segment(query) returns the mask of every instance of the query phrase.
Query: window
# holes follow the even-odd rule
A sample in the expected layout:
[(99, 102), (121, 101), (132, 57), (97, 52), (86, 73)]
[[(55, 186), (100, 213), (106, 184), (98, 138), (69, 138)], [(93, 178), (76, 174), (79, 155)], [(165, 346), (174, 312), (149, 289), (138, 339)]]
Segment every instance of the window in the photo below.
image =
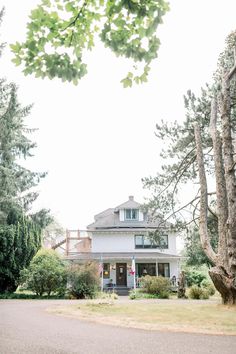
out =
[(146, 275), (155, 276), (156, 274), (156, 264), (154, 263), (138, 263), (140, 264), (136, 264), (138, 277), (141, 277)]
[(110, 264), (108, 263), (104, 263), (103, 266), (103, 278), (105, 279), (109, 279), (110, 277)]
[(141, 235), (135, 235), (135, 248), (163, 248), (167, 249), (168, 247), (168, 235), (162, 235), (160, 239), (158, 241), (151, 238), (147, 236)]
[(136, 235), (135, 238), (135, 248), (143, 248), (143, 235)]
[(143, 236), (143, 248), (152, 248), (152, 246), (151, 239), (149, 237), (145, 236)]
[(170, 270), (169, 263), (158, 263), (158, 276), (169, 277), (170, 277)]
[(138, 220), (138, 209), (125, 209), (125, 220)]
[(168, 248), (168, 235), (162, 235), (160, 239), (159, 245), (163, 248)]

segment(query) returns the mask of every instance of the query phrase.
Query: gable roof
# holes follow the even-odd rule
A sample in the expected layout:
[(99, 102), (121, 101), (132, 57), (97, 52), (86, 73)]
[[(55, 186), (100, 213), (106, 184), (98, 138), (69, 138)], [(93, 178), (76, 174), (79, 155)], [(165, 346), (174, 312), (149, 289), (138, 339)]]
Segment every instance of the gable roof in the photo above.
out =
[(129, 196), (129, 200), (116, 207), (115, 210), (116, 211), (123, 209), (139, 209), (141, 205), (141, 204), (135, 201), (134, 202), (133, 196)]
[(95, 221), (96, 220), (104, 217), (112, 213), (114, 209), (115, 208), (109, 208), (104, 211), (94, 216)]

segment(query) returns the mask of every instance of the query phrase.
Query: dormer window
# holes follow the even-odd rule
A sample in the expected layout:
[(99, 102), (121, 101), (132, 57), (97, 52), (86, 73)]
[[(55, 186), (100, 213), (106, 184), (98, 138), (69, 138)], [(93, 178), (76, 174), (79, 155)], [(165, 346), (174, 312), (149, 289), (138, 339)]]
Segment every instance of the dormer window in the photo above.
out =
[(125, 209), (125, 220), (138, 220), (138, 209)]

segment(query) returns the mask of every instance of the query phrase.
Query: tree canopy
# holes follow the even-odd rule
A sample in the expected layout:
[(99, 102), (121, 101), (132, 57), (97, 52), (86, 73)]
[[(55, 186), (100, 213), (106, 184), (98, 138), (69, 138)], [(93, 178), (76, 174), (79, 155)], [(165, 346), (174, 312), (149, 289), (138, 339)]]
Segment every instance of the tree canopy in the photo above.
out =
[(169, 10), (168, 3), (163, 0), (111, 0), (107, 1), (101, 0), (42, 0), (40, 4), (31, 12), (30, 21), (27, 26), (27, 36), (24, 43), (17, 43), (10, 45), (15, 55), (13, 60), (16, 65), (24, 64), (24, 75), (33, 74), (37, 77), (59, 78), (63, 81), (72, 81), (75, 85), (87, 72), (87, 66), (84, 60), (85, 53), (93, 48), (98, 38), (112, 51), (118, 56), (129, 58), (134, 65), (122, 82), (125, 88), (131, 86), (133, 82), (138, 83), (146, 82), (151, 62), (157, 57), (160, 41), (156, 34), (158, 25), (162, 23), (163, 16)]
[(66, 282), (66, 270), (65, 265), (59, 255), (55, 251), (46, 249), (40, 249), (37, 253), (32, 259), (28, 268), (21, 271), (21, 281), (27, 289), (32, 291), (41, 296), (45, 293), (49, 296), (52, 292), (61, 294), (65, 294)]

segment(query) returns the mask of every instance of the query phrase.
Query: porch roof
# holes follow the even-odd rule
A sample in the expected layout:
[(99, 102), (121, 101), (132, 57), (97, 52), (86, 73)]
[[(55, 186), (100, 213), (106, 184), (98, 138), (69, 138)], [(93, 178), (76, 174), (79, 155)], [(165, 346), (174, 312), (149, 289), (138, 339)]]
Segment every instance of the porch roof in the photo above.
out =
[(85, 252), (81, 253), (75, 252), (77, 253), (71, 253), (67, 256), (65, 256), (66, 261), (67, 260), (76, 261), (84, 261), (95, 260), (99, 261), (102, 259), (103, 261), (110, 260), (130, 260), (134, 257), (136, 261), (141, 260), (149, 260), (163, 259), (161, 260), (168, 259), (177, 259), (175, 260), (181, 259), (181, 256), (169, 254), (164, 254), (160, 252), (126, 252), (102, 252), (104, 253), (96, 252)]

